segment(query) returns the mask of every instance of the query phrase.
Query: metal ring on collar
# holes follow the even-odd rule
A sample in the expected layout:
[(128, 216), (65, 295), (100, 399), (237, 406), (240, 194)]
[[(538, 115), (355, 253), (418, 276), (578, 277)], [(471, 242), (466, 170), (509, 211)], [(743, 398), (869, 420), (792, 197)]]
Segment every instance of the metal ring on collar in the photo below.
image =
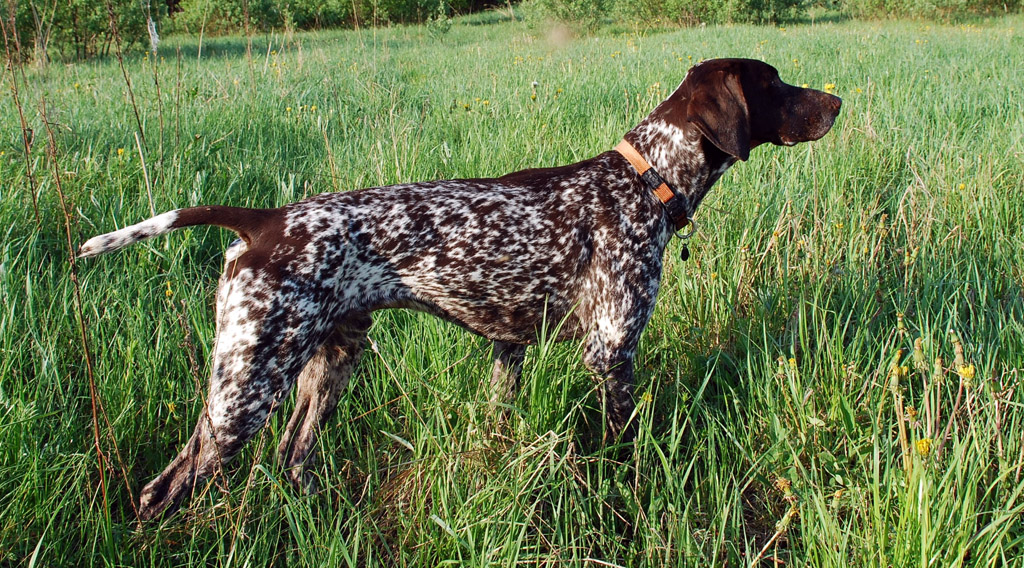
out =
[(692, 218), (688, 217), (687, 220), (687, 225), (690, 230), (686, 233), (682, 235), (681, 230), (675, 230), (675, 236), (683, 240), (687, 240), (693, 236), (694, 236), (698, 229), (698, 228), (695, 222)]

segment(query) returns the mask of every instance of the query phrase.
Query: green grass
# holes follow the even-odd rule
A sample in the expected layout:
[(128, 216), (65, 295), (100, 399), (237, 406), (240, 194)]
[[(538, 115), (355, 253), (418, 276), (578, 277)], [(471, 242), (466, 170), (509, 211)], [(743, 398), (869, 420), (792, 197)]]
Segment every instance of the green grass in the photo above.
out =
[[(286, 416), (283, 412), (184, 512), (164, 523), (136, 524), (132, 500), (184, 444), (201, 410), (212, 335), (211, 302), (223, 248), (234, 236), (216, 228), (187, 230), (76, 265), (97, 392), (101, 462), (96, 453), (90, 395), (54, 170), (70, 202), (74, 242), (149, 217), (150, 205), (124, 80), (115, 60), (27, 68), (21, 95), (35, 140), (30, 157), (38, 187), (39, 219), (34, 217), (14, 105), (5, 95), (0, 130), (0, 565), (623, 566), (770, 565), (773, 557), (791, 566), (1024, 566), (1024, 388), (1024, 235), (1021, 230), (1024, 164), (1024, 18), (1011, 17), (963, 27), (849, 22), (775, 28), (736, 26), (667, 31), (611, 30), (562, 44), (518, 23), (456, 24), (440, 42), (421, 27), (256, 37), (249, 63), (244, 38), (206, 39), (199, 59), (196, 40), (171, 38), (154, 63), (135, 55), (126, 60), (145, 133), (145, 162), (155, 211), (206, 203), (272, 207), (320, 192), (446, 177), (480, 177), (574, 161), (607, 150), (681, 80), (691, 61), (720, 56), (754, 57), (773, 63), (791, 84), (834, 85), (845, 105), (834, 130), (819, 142), (783, 149), (763, 146), (725, 175), (701, 208), (690, 262), (681, 263), (672, 243), (658, 307), (637, 357), (640, 436), (629, 461), (600, 445), (601, 412), (577, 344), (544, 344), (531, 350), (508, 439), (494, 438), (485, 416), (489, 343), (425, 315), (396, 311), (378, 314), (364, 361), (322, 441), (321, 495), (303, 496), (288, 486), (272, 455)], [(56, 168), (46, 158), (46, 132), (38, 112), (43, 96), (56, 133)]]

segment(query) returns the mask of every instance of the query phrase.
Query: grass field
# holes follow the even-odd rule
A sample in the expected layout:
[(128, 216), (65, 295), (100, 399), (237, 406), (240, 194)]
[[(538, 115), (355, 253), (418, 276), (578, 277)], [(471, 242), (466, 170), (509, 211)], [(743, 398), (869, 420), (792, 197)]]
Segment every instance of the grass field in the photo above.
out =
[[(243, 38), (197, 39), (169, 39), (154, 59), (133, 55), (124, 60), (145, 141), (117, 60), (27, 67), (19, 93), (33, 137), (31, 186), (7, 75), (0, 132), (0, 566), (249, 566), (749, 566), (1024, 566), (1024, 232), (1024, 18), (1018, 16), (953, 27), (913, 23), (822, 23), (781, 28), (736, 26), (663, 31), (624, 27), (569, 41), (493, 16), (460, 21), (440, 39), (423, 27), (253, 37), (250, 58)], [(95, 387), (90, 387), (56, 175), (67, 201), (73, 243), (173, 208), (206, 203), (270, 207), (322, 192), (437, 178), (478, 177), (571, 162), (607, 150), (679, 83), (692, 62), (722, 56), (754, 57), (773, 63), (788, 82), (833, 90), (845, 103), (835, 129), (819, 142), (786, 149), (762, 147), (724, 176), (702, 207), (690, 262), (678, 261), (678, 241), (670, 248), (659, 305), (637, 357), (640, 436), (630, 459), (600, 445), (601, 411), (577, 344), (542, 344), (530, 351), (508, 436), (496, 438), (484, 417), (489, 343), (428, 316), (400, 311), (379, 313), (354, 385), (322, 439), (321, 494), (306, 497), (289, 487), (272, 454), (289, 408), (180, 514), (164, 523), (137, 524), (135, 497), (185, 443), (201, 410), (213, 329), (211, 299), (230, 232), (217, 229), (186, 230), (75, 266)], [(40, 113), (42, 98), (55, 133), (54, 164)]]

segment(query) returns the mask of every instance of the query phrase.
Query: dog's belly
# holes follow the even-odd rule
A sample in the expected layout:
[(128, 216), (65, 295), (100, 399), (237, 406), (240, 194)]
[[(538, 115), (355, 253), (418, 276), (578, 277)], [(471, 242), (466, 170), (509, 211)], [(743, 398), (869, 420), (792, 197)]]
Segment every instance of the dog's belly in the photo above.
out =
[(549, 339), (558, 341), (580, 337), (585, 327), (575, 312), (563, 309), (551, 303), (538, 307), (533, 305), (513, 307), (500, 306), (472, 300), (462, 301), (453, 301), (446, 299), (440, 304), (420, 299), (407, 299), (388, 303), (380, 308), (406, 308), (427, 312), (491, 340), (520, 344), (533, 344)]
[(514, 287), (477, 287), (472, 284), (466, 288), (437, 288), (432, 284), (417, 286), (413, 292), (417, 302), (425, 306), (425, 310), (457, 323), (489, 339), (530, 345), (541, 339), (565, 339), (578, 336), (585, 327), (576, 308), (578, 304), (578, 295), (572, 290), (544, 286), (541, 281), (525, 281)]
[[(541, 337), (562, 339), (577, 336), (584, 326), (576, 308), (581, 302), (580, 270), (574, 270), (558, 273), (563, 267), (551, 265), (551, 259), (535, 255), (512, 256), (494, 258), (475, 254), (474, 247), (464, 247), (458, 254), (468, 256), (454, 260), (443, 247), (426, 247), (415, 254), (390, 256), (381, 272), (390, 274), (388, 278), (377, 279), (375, 285), (359, 287), (370, 292), (353, 297), (357, 312), (385, 308), (411, 308), (435, 314), (490, 339), (523, 344), (535, 343)], [(344, 276), (339, 281), (351, 283), (351, 279)]]

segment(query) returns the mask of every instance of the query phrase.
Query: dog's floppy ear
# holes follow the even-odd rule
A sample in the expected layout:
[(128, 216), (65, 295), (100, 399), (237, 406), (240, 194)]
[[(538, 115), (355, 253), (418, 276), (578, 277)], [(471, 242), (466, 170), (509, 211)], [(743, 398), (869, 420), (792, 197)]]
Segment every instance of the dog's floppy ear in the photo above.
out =
[(750, 123), (748, 107), (737, 73), (720, 70), (708, 75), (693, 91), (687, 106), (687, 120), (695, 125), (708, 140), (721, 150), (743, 161), (748, 160), (750, 148)]

